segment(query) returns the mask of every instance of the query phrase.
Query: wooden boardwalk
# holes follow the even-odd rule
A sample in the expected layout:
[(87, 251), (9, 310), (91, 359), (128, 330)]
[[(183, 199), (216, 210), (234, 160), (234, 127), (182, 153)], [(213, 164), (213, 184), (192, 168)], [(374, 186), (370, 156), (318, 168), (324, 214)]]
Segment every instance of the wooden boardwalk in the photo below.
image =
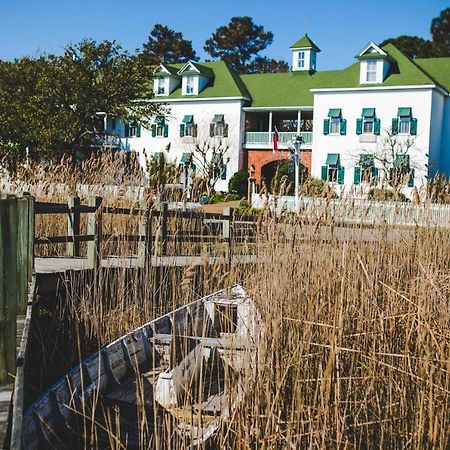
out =
[[(3, 450), (4, 441), (7, 429), (7, 425), (11, 399), (14, 386), (13, 384), (9, 384), (4, 386), (0, 386), (0, 450)], [(25, 316), (22, 315), (17, 317), (17, 353), (19, 350), (22, 338), (23, 331), (25, 323)]]
[[(79, 271), (87, 269), (87, 258), (47, 257), (35, 257), (35, 270), (37, 274), (45, 274), (69, 271)], [(222, 256), (162, 256), (162, 257), (152, 257), (152, 267), (181, 267), (196, 266), (206, 264), (224, 263), (226, 259)], [(140, 267), (137, 255), (129, 257), (110, 257), (102, 259), (102, 267), (109, 268), (136, 268)], [(257, 261), (256, 255), (241, 255), (232, 258), (232, 262), (243, 264), (253, 263)]]

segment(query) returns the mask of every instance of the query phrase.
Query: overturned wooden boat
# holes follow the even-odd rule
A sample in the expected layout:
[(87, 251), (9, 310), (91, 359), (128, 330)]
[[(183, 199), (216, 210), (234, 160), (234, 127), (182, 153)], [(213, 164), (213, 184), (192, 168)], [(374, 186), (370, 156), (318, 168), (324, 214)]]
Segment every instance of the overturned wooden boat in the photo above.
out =
[(23, 419), (22, 449), (56, 448), (60, 449), (93, 448), (153, 448), (158, 449), (197, 448), (209, 442), (243, 397), (242, 376), (252, 376), (261, 332), (261, 322), (257, 309), (242, 287), (236, 285), (227, 290), (222, 290), (180, 308), (144, 325), (103, 348), (83, 361), (49, 389), (25, 411)]

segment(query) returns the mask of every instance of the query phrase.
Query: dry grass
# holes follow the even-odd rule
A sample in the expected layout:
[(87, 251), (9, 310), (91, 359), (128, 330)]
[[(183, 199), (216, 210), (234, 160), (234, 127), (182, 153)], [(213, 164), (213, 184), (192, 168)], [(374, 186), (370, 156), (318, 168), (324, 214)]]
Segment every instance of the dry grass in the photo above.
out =
[[(386, 237), (388, 230), (393, 239), (351, 240), (295, 239), (306, 227), (297, 217), (287, 215), (276, 220), (263, 212), (259, 220), (256, 245), (252, 248), (258, 255), (258, 263), (250, 265), (216, 263), (170, 270), (100, 271), (95, 283), (71, 289), (67, 305), (74, 330), (103, 344), (177, 306), (236, 282), (242, 285), (257, 304), (266, 327), (256, 379), (243, 382), (245, 397), (214, 439), (217, 448), (255, 449), (308, 448), (448, 448), (450, 423), (450, 272), (449, 231), (433, 229), (416, 229), (406, 235), (390, 229), (379, 234)], [(118, 234), (126, 232), (137, 225), (123, 218), (106, 225)], [(40, 224), (41, 233), (59, 234), (57, 221)], [(118, 194), (107, 199), (109, 205), (134, 202)], [(110, 424), (111, 448), (122, 448), (117, 439), (117, 430)], [(142, 422), (142, 448), (153, 447), (145, 431), (145, 417)], [(85, 446), (96, 446), (90, 442), (93, 432), (86, 429)], [(286, 224), (297, 232), (285, 239)], [(36, 196), (42, 180), (30, 189)], [(116, 251), (130, 252), (128, 247)], [(40, 192), (50, 195), (47, 188)]]

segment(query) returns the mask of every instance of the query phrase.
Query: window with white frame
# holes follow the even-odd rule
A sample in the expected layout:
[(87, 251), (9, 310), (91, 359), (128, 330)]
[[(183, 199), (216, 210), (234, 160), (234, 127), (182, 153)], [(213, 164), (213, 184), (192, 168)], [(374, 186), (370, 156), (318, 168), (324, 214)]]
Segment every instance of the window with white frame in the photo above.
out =
[(331, 117), (330, 120), (330, 134), (340, 134), (341, 128), (341, 118), (339, 117)]
[(303, 51), (299, 51), (298, 54), (298, 68), (302, 68), (305, 67), (305, 52)]
[(376, 82), (377, 76), (376, 78), (377, 66), (377, 62), (373, 60), (368, 60), (367, 62), (366, 81), (367, 82)]
[(186, 78), (186, 94), (193, 94), (194, 92), (194, 76), (192, 75), (187, 75)]
[(410, 125), (411, 121), (410, 117), (399, 117), (398, 124), (398, 133), (401, 134), (409, 134), (410, 132)]
[(165, 93), (165, 79), (161, 77), (156, 79), (156, 91), (157, 95), (164, 95)]
[(374, 129), (374, 117), (363, 117), (363, 133), (365, 134), (369, 134), (373, 133)]

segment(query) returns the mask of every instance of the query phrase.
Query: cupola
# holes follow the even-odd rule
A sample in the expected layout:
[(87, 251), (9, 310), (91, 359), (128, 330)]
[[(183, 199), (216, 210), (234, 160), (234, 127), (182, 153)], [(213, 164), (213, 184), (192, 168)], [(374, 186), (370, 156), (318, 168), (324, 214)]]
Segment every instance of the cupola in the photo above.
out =
[(292, 52), (292, 71), (303, 71), (316, 72), (316, 65), (317, 53), (321, 51), (317, 45), (311, 40), (307, 34), (306, 34), (294, 44), (290, 48)]

